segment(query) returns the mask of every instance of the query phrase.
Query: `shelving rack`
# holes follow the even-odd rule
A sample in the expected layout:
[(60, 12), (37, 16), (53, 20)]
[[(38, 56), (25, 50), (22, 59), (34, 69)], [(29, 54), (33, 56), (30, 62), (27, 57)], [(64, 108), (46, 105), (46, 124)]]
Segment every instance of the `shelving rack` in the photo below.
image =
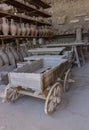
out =
[(1, 11), (0, 12), (0, 17), (5, 17), (9, 19), (11, 19), (11, 18), (15, 20), (16, 21), (28, 22), (31, 23), (39, 25), (37, 26), (42, 25), (46, 25), (51, 26), (51, 24), (46, 22), (42, 22), (38, 20), (36, 20), (30, 17), (27, 18), (27, 17), (16, 15), (8, 13)]
[(11, 1), (13, 0), (4, 0), (4, 2), (12, 5), (20, 9), (27, 11), (31, 11), (30, 15), (33, 16), (40, 16), (48, 18), (52, 16), (44, 12), (39, 10), (40, 9), (36, 9), (36, 8), (29, 5), (24, 5), (26, 4), (19, 2), (21, 1), (15, 0)]
[[(45, 21), (39, 20), (31, 16), (39, 17), (37, 16), (43, 17), (43, 19), (45, 18), (49, 18), (52, 16), (46, 12), (43, 11), (38, 8), (34, 7), (36, 6), (43, 7), (41, 8), (46, 9), (51, 7), (50, 5), (46, 3), (41, 0), (32, 0), (30, 1), (32, 5), (36, 5), (34, 6), (33, 6), (26, 4), (23, 3), (18, 0), (1, 0), (0, 3), (5, 3), (11, 5), (16, 8), (19, 9), (20, 9), (24, 12), (25, 11), (29, 13), (29, 16), (25, 15), (27, 16), (23, 15), (24, 16), (17, 14), (19, 13), (15, 14), (9, 13), (2, 11), (0, 11), (0, 17), (5, 17), (9, 19), (13, 19), (17, 22), (22, 22), (26, 23), (35, 24), (38, 26), (45, 26), (43, 25), (51, 26), (51, 23)], [(19, 37), (27, 38), (27, 37), (31, 38), (33, 37), (27, 36), (5, 36), (1, 35), (0, 38), (0, 39), (5, 37), (5, 39), (13, 37), (11, 38), (21, 38)], [(37, 37), (39, 38), (41, 37), (37, 36), (36, 39)], [(45, 36), (44, 38), (46, 38)]]
[(46, 3), (41, 0), (30, 0), (30, 3), (34, 5), (39, 7), (39, 6), (44, 8), (45, 9), (50, 8), (52, 6)]

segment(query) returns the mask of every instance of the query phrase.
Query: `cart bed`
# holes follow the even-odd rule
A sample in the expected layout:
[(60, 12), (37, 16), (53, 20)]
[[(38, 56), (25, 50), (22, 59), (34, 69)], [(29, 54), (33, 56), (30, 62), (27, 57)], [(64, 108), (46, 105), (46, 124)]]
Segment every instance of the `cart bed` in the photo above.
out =
[(24, 66), (15, 70), (14, 71), (14, 72), (9, 73), (9, 83), (15, 87), (20, 86), (25, 89), (29, 89), (27, 88), (34, 90), (38, 92), (42, 92), (43, 91), (49, 86), (53, 85), (59, 76), (60, 78), (64, 72), (65, 72), (69, 65), (69, 63), (67, 59), (53, 58), (48, 59), (44, 58), (46, 59), (41, 59), (33, 62), (29, 65), (28, 63), (28, 65), (24, 65)]

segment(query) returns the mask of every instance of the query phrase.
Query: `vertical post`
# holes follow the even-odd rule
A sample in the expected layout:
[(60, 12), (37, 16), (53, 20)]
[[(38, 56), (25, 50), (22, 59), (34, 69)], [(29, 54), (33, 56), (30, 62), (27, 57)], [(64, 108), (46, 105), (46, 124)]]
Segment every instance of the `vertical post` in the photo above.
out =
[(89, 51), (89, 28), (88, 30), (88, 43), (86, 51), (87, 50), (88, 53)]
[(81, 42), (82, 40), (82, 28), (78, 27), (76, 30), (76, 40), (77, 42)]
[(19, 42), (17, 38), (15, 39), (16, 43), (16, 48), (18, 51), (19, 47)]
[[(80, 57), (83, 63), (84, 64), (85, 64), (85, 60), (83, 52), (83, 45), (79, 45), (74, 47), (76, 48), (74, 50), (77, 62), (77, 63), (80, 68), (81, 64)], [(82, 28), (80, 27), (79, 26), (76, 30), (76, 42), (78, 43), (82, 43)]]

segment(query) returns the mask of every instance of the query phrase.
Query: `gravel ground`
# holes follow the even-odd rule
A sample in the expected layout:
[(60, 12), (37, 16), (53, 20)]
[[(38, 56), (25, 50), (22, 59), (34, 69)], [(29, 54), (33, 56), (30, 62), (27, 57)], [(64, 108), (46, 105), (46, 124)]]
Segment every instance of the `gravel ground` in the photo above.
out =
[[(44, 110), (44, 101), (42, 101), (42, 100), (30, 97), (23, 97), (14, 103), (3, 103), (1, 98), (0, 100), (0, 130), (88, 130), (89, 128), (89, 62), (81, 68), (74, 68), (73, 72), (73, 76), (76, 82), (73, 85), (72, 83), (71, 90), (67, 93), (63, 94), (63, 104), (57, 108), (56, 112), (53, 115), (49, 116), (45, 115)], [(6, 87), (1, 85), (1, 90), (2, 88), (4, 89)]]

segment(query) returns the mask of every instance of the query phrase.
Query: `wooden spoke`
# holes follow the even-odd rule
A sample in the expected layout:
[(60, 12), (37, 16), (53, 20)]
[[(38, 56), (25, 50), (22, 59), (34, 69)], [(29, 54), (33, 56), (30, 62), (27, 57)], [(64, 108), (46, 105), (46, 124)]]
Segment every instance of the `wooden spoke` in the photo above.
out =
[(68, 70), (65, 75), (64, 82), (64, 90), (65, 92), (69, 90), (69, 83), (71, 76), (71, 69), (68, 69)]
[(8, 85), (5, 91), (4, 97), (5, 99), (5, 101), (13, 102), (18, 99), (18, 98), (22, 95), (18, 93), (18, 87), (13, 87), (10, 85)]
[(62, 88), (61, 84), (57, 83), (55, 83), (52, 87), (48, 94), (45, 104), (45, 113), (47, 114), (51, 114), (54, 110), (55, 112), (55, 110), (57, 106), (61, 101)]

